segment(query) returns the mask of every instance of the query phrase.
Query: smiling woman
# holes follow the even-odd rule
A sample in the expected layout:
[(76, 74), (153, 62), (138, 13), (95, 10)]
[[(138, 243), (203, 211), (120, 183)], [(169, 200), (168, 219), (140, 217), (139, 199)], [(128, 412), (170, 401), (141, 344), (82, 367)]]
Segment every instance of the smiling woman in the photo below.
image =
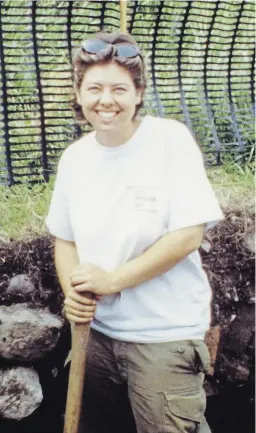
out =
[(74, 87), (75, 97), (73, 103), (77, 119), (84, 120), (91, 124), (96, 131), (98, 141), (107, 146), (115, 146), (129, 139), (140, 124), (135, 118), (138, 111), (143, 105), (143, 94), (146, 87), (145, 68), (142, 54), (134, 39), (129, 35), (121, 33), (107, 34), (102, 33), (95, 35), (95, 39), (84, 42), (74, 53), (73, 63), (74, 69)]
[[(210, 325), (211, 290), (198, 251), (205, 231), (214, 226), (223, 216), (205, 172), (202, 156), (198, 146), (185, 125), (173, 119), (163, 119), (150, 116), (138, 117), (146, 85), (144, 56), (132, 37), (122, 33), (100, 33), (77, 49), (73, 57), (74, 75), (74, 108), (78, 118), (91, 124), (94, 130), (67, 148), (60, 159), (55, 186), (47, 220), (48, 229), (55, 237), (55, 263), (60, 282), (64, 292), (66, 317), (77, 324), (90, 322), (91, 329), (86, 363), (85, 398), (86, 427), (81, 420), (81, 432), (105, 433), (92, 416), (87, 404), (97, 408), (105, 419), (106, 431), (130, 433), (136, 424), (137, 433), (210, 433), (204, 416), (205, 398), (203, 387), (204, 373), (209, 369), (209, 354), (203, 338)], [(118, 403), (125, 399), (128, 409), (125, 420)]]
[[(145, 69), (144, 56), (133, 37), (129, 34), (117, 32), (118, 33), (99, 33), (95, 35), (95, 39), (86, 41), (78, 48), (74, 50), (73, 61), (73, 72), (75, 96), (73, 102), (73, 107), (75, 111), (77, 120), (87, 120), (79, 100), (79, 94), (82, 89), (85, 76), (91, 66), (119, 66), (123, 68), (123, 73), (124, 81), (122, 84), (122, 75), (119, 76), (117, 70), (111, 80), (107, 82), (116, 88), (115, 94), (122, 94), (123, 91), (131, 90), (137, 94), (138, 98), (135, 105), (135, 110), (132, 116), (135, 116), (143, 105), (143, 96), (146, 86), (146, 73)], [(96, 92), (96, 88), (101, 89), (101, 82), (98, 87), (94, 77), (92, 83), (92, 90)], [(99, 77), (101, 80), (104, 75), (100, 67)], [(120, 67), (118, 70), (120, 72)]]
[(129, 139), (133, 134), (140, 122), (132, 120), (135, 114), (135, 107), (141, 103), (142, 97), (142, 89), (136, 89), (130, 72), (125, 68), (116, 63), (111, 62), (105, 64), (90, 66), (85, 73), (80, 88), (76, 90), (77, 100), (81, 107), (84, 117), (93, 127), (97, 132), (97, 140), (102, 144), (106, 146), (114, 146), (122, 143)]

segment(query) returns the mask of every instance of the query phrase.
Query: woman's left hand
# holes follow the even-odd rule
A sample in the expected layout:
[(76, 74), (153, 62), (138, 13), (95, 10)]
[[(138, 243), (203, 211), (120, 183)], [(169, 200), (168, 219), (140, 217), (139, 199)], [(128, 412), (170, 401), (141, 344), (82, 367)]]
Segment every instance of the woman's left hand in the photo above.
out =
[(111, 273), (107, 272), (101, 268), (93, 264), (84, 264), (76, 267), (71, 274), (70, 278), (71, 280), (71, 284), (77, 292), (91, 292), (97, 295), (110, 295), (116, 293), (113, 289)]

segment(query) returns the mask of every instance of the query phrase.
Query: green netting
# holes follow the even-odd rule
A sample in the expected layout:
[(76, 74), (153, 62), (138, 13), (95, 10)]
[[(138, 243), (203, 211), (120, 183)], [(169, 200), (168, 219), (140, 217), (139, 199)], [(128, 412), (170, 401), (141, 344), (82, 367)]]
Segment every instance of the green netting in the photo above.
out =
[[(201, 143), (207, 164), (218, 164), (226, 160), (227, 155), (244, 155), (254, 142), (254, 72), (255, 48), (254, 25), (255, 7), (253, 1), (128, 1), (128, 29), (147, 53), (149, 85), (145, 99), (145, 112), (178, 119), (185, 122)], [(61, 150), (87, 129), (75, 124), (69, 105), (71, 97), (71, 79), (70, 60), (72, 47), (80, 44), (88, 35), (100, 30), (114, 31), (119, 29), (119, 1), (10, 1), (0, 1), (0, 183), (37, 182), (43, 179), (47, 181), (53, 171)]]

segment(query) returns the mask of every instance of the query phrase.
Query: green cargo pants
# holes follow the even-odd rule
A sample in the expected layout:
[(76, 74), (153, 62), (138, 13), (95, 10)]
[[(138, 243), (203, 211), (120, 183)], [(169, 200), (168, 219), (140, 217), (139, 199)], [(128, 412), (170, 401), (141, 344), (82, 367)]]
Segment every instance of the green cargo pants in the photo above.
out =
[(91, 332), (88, 347), (86, 374), (83, 405), (80, 427), (80, 433), (211, 433), (204, 416), (206, 405), (206, 399), (203, 387), (204, 374), (208, 369), (210, 363), (208, 349), (204, 342), (200, 340), (195, 340), (145, 344), (124, 342), (112, 339), (92, 329)]

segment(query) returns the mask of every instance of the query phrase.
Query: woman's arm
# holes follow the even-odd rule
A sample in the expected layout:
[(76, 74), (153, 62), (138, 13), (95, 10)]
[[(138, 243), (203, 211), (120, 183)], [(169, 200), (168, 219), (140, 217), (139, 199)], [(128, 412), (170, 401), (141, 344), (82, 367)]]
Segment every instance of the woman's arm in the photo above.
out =
[(68, 320), (78, 323), (86, 323), (92, 320), (96, 309), (96, 302), (84, 293), (82, 295), (76, 292), (76, 288), (71, 286), (70, 276), (72, 271), (78, 266), (79, 260), (76, 247), (74, 242), (66, 241), (55, 237), (55, 247), (54, 251), (56, 271), (63, 291), (65, 296), (65, 313)]
[(200, 247), (202, 241), (204, 230), (204, 225), (199, 225), (170, 232), (165, 235), (138, 257), (121, 266), (112, 272), (112, 292), (118, 292), (127, 287), (132, 287), (149, 280), (168, 271), (189, 254)]
[(132, 287), (149, 280), (168, 271), (189, 254), (200, 247), (204, 231), (204, 224), (169, 232), (139, 256), (136, 258), (122, 265), (113, 271), (107, 272), (97, 266), (90, 264), (79, 265), (72, 273), (71, 280), (71, 284), (75, 287), (77, 292), (90, 291), (98, 295), (107, 295), (117, 293), (125, 288)]
[(74, 242), (67, 241), (59, 238), (55, 238), (54, 257), (56, 270), (61, 287), (66, 297), (71, 286), (70, 283), (70, 274), (79, 263), (79, 261), (76, 246)]

